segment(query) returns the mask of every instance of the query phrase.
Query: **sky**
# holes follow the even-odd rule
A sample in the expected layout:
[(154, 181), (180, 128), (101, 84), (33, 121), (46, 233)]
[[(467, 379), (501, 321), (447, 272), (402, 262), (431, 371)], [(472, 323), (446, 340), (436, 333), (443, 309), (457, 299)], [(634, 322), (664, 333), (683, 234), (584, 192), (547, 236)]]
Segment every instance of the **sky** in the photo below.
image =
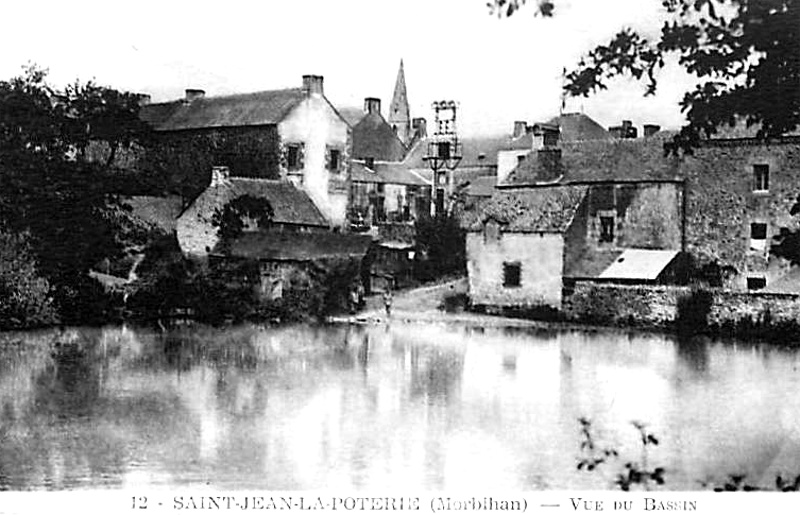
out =
[[(365, 96), (381, 97), (383, 113), (387, 113), (400, 60), (404, 62), (411, 116), (432, 119), (431, 103), (436, 100), (456, 100), (459, 104), (459, 131), (465, 135), (495, 135), (511, 132), (514, 120), (544, 121), (559, 113), (563, 67), (572, 68), (586, 51), (607, 40), (622, 27), (632, 27), (654, 36), (666, 18), (660, 0), (556, 0), (556, 16), (549, 18), (534, 17), (534, 6), (528, 6), (510, 18), (499, 19), (490, 13), (485, 0), (232, 0), (217, 2), (170, 0), (138, 0), (134, 2), (83, 0), (57, 0), (18, 2), (5, 6), (0, 28), (0, 80), (19, 75), (22, 66), (31, 61), (50, 70), (50, 82), (58, 87), (75, 80), (93, 80), (118, 89), (151, 94), (153, 102), (181, 98), (185, 88), (203, 88), (208, 96), (300, 86), (303, 74), (323, 75), (326, 96), (337, 106), (362, 107)], [(653, 122), (665, 128), (678, 128), (684, 120), (677, 103), (692, 82), (677, 65), (669, 65), (661, 75), (658, 95), (644, 98), (644, 86), (629, 80), (614, 81), (609, 89), (593, 97), (567, 100), (567, 111), (582, 111), (608, 127), (630, 118), (636, 126)]]

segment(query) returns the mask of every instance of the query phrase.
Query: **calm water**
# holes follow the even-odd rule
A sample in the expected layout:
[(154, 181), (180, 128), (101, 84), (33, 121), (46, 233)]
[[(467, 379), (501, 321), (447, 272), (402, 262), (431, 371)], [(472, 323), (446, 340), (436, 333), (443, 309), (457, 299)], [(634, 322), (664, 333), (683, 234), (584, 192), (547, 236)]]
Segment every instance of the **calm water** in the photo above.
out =
[(777, 472), (800, 474), (800, 381), (799, 353), (763, 346), (697, 340), (684, 343), (661, 335), (612, 332), (487, 329), (454, 325), (397, 325), (392, 327), (190, 328), (164, 333), (149, 329), (117, 328), (0, 334), (0, 489), (56, 489), (180, 486), (295, 490), (327, 488), (456, 489), (464, 488), (559, 489), (610, 488), (621, 462), (590, 473), (575, 470), (581, 450), (578, 417), (591, 418), (598, 443), (619, 449), (623, 461), (642, 458), (632, 420), (644, 422), (661, 441), (647, 456), (650, 464), (666, 467), (669, 489), (697, 489), (703, 479), (723, 480), (727, 473), (746, 473), (751, 482), (769, 484)]

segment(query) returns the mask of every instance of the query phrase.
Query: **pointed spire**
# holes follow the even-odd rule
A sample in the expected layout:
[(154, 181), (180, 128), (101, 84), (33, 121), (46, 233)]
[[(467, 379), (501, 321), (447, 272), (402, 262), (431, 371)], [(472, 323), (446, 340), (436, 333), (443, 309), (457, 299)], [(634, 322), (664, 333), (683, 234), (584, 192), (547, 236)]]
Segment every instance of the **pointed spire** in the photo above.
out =
[(411, 132), (411, 122), (404, 71), (404, 64), (401, 58), (396, 80), (394, 92), (389, 110), (389, 116), (388, 121), (395, 131), (401, 141), (405, 144), (409, 143)]

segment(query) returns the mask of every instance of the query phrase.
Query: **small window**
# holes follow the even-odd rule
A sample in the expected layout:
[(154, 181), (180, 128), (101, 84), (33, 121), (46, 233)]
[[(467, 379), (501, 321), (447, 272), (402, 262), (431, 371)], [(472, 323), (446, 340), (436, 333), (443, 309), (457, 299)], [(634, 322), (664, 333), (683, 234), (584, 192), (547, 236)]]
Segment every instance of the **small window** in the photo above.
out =
[(340, 166), (341, 160), (341, 151), (337, 149), (331, 149), (329, 157), (329, 170), (334, 171), (338, 171)]
[(766, 250), (767, 232), (767, 223), (755, 222), (757, 223), (751, 223), (750, 248), (754, 250), (758, 250), (762, 251)]
[(288, 170), (296, 170), (300, 168), (300, 149), (299, 145), (287, 145), (287, 166)]
[(524, 155), (518, 155), (517, 158), (517, 163), (519, 164), (525, 161), (526, 156)]
[(614, 216), (599, 216), (600, 224), (600, 234), (599, 241), (602, 243), (610, 243), (614, 241)]
[(758, 290), (762, 289), (766, 287), (766, 278), (762, 276), (753, 276), (747, 278), (747, 286), (748, 290)]
[(769, 191), (769, 166), (765, 164), (757, 164), (753, 166), (753, 170), (754, 184), (753, 191)]
[(521, 284), (521, 264), (518, 262), (507, 262), (503, 264), (503, 283), (504, 287), (519, 287)]

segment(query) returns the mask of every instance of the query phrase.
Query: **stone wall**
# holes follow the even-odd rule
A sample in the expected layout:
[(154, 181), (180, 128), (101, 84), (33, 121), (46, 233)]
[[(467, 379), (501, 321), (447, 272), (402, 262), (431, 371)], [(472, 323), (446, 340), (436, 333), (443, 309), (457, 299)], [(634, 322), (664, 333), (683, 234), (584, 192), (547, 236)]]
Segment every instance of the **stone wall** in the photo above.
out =
[[(769, 324), (796, 323), (800, 318), (800, 294), (788, 294), (738, 291), (723, 289), (702, 289), (700, 294), (688, 287), (602, 284), (589, 281), (578, 281), (565, 292), (562, 308), (566, 319), (606, 325), (631, 325), (664, 327), (671, 326), (678, 320), (680, 302), (691, 302), (692, 296), (707, 295), (708, 302), (705, 323), (711, 328), (752, 323), (765, 323)], [(696, 315), (703, 313), (690, 313)]]
[[(685, 158), (681, 166), (682, 174), (687, 179), (686, 222), (687, 250), (700, 264), (714, 262), (734, 267), (740, 275), (731, 287), (744, 288), (747, 274), (766, 275), (768, 286), (772, 278), (767, 271), (768, 250), (750, 250), (750, 223), (763, 222), (767, 224), (767, 245), (783, 226), (792, 230), (797, 227), (797, 222), (790, 214), (790, 209), (800, 195), (800, 142), (774, 142), (769, 145), (744, 142), (732, 143), (720, 142), (697, 149), (693, 156)], [(769, 165), (769, 187), (767, 191), (754, 191), (753, 167), (756, 163)]]

